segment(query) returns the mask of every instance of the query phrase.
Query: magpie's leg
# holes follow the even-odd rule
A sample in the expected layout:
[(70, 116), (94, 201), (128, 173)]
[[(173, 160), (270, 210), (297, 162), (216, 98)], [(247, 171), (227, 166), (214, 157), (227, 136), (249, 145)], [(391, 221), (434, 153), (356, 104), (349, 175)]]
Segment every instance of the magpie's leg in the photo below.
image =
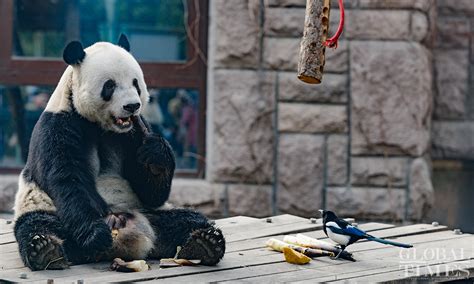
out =
[(347, 247), (342, 245), (340, 246), (341, 250), (340, 251), (335, 258), (336, 259), (340, 258), (339, 257), (345, 249)]

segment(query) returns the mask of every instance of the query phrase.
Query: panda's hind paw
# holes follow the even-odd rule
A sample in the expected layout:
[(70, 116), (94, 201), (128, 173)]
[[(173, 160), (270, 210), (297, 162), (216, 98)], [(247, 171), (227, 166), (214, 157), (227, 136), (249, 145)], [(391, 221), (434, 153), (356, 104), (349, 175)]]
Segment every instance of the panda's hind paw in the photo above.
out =
[(69, 267), (64, 251), (62, 244), (62, 240), (53, 235), (49, 235), (37, 234), (31, 240), (28, 246), (26, 259), (27, 257), (28, 266), (33, 270), (58, 269), (64, 269)]
[(215, 265), (223, 258), (225, 251), (225, 240), (221, 230), (212, 226), (204, 229), (198, 229), (192, 232), (191, 236), (187, 242), (179, 252), (177, 257), (191, 260), (196, 259), (201, 260), (201, 264), (206, 265)]

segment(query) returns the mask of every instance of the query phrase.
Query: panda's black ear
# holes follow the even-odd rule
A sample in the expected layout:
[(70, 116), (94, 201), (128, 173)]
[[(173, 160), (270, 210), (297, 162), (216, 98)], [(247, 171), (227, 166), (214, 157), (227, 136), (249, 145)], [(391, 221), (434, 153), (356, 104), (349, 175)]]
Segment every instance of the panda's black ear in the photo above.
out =
[(122, 33), (119, 38), (117, 45), (123, 48), (127, 51), (130, 52), (130, 44), (127, 37)]
[(64, 50), (63, 54), (63, 58), (66, 63), (70, 65), (74, 65), (79, 64), (82, 62), (85, 57), (86, 53), (84, 51), (82, 44), (78, 41), (73, 41), (68, 44)]

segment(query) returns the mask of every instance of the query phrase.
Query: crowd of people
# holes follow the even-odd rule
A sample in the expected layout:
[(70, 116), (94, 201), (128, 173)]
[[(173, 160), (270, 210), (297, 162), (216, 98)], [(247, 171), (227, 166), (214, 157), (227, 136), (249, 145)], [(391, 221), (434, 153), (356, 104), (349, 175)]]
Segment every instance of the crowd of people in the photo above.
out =
[[(175, 152), (178, 168), (185, 169), (194, 169), (197, 164), (197, 138), (198, 116), (198, 95), (197, 91), (181, 89), (151, 89), (149, 105), (144, 109), (143, 114), (145, 118), (150, 124), (154, 132), (159, 133), (168, 140)], [(45, 108), (53, 90), (49, 88), (30, 86), (19, 87), (23, 104), (23, 122), (14, 121), (13, 106), (7, 94), (11, 89), (0, 86), (0, 167), (21, 167), (24, 162), (21, 155), (21, 142), (19, 144), (18, 127), (23, 127), (26, 134), (25, 139), (29, 140), (33, 128), (41, 113)]]

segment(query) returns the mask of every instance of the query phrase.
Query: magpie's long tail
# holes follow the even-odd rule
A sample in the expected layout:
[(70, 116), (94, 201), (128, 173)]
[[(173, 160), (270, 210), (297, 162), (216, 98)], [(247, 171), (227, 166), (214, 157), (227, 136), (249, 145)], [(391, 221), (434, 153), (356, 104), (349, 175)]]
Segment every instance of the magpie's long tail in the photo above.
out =
[(410, 244), (407, 244), (391, 241), (383, 239), (382, 239), (369, 235), (368, 237), (367, 235), (367, 240), (379, 242), (379, 243), (391, 245), (404, 248), (410, 248), (414, 246)]

